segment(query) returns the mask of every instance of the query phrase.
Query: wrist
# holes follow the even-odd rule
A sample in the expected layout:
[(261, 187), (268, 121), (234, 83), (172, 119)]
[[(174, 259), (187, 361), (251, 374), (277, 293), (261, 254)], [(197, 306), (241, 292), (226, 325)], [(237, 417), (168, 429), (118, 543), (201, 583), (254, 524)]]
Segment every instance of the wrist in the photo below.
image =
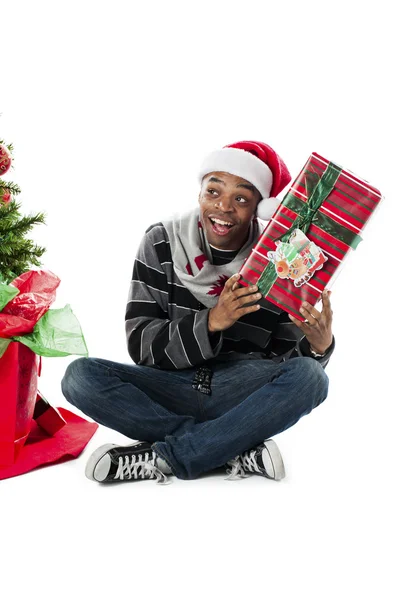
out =
[(318, 348), (310, 344), (310, 350), (312, 354), (324, 355), (326, 353), (327, 349), (328, 348), (321, 349), (323, 348)]
[(325, 346), (318, 347), (313, 345), (309, 342), (310, 352), (314, 355), (316, 354), (320, 356), (324, 356), (328, 351), (332, 345), (333, 341), (332, 337), (331, 343)]
[(213, 322), (213, 318), (212, 311), (213, 313), (213, 308), (209, 310), (208, 319), (208, 329), (209, 333), (215, 333), (219, 331)]
[(322, 358), (326, 355), (326, 351), (322, 352), (319, 352), (315, 351), (310, 345), (310, 353), (313, 358)]

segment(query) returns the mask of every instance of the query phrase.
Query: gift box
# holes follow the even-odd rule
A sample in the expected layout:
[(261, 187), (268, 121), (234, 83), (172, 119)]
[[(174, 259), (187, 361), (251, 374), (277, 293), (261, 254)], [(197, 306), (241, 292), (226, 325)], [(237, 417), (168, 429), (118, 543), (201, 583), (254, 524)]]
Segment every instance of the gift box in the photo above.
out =
[(29, 434), (37, 396), (37, 383), (39, 364), (39, 358), (34, 352), (24, 345), (17, 342), (11, 342), (0, 361), (0, 465), (10, 465), (14, 463)]
[(356, 175), (316, 153), (312, 154), (278, 207), (241, 269), (240, 283), (244, 286), (258, 285), (259, 290), (266, 299), (300, 320), (306, 320), (299, 311), (302, 302), (307, 301), (314, 307), (320, 299), (323, 291), (331, 286), (350, 251), (355, 250), (362, 239), (360, 235), (382, 199), (380, 191)]

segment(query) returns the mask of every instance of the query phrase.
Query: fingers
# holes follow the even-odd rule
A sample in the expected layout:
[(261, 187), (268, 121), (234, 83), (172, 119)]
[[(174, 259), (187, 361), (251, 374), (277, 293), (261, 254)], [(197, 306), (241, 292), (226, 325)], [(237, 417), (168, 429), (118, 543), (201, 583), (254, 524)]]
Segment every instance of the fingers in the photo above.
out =
[(303, 302), (300, 308), (301, 313), (311, 326), (315, 326), (318, 322), (323, 321), (328, 321), (332, 319), (332, 315), (333, 313), (331, 307), (330, 298), (331, 292), (326, 290), (322, 294), (322, 299), (323, 307), (322, 312), (320, 312), (308, 302)]
[(235, 291), (233, 300), (237, 307), (241, 307), (250, 303), (253, 303), (262, 298), (262, 294), (256, 290), (258, 289), (256, 285), (245, 288), (240, 288), (239, 290)]
[(236, 300), (243, 299), (238, 302), (239, 306), (241, 306), (246, 303), (254, 302), (262, 297), (262, 294), (257, 294), (258, 286), (256, 285), (248, 286), (240, 286), (240, 279), (241, 275), (235, 274), (225, 282), (224, 292), (235, 292), (234, 296)]
[(233, 291), (239, 287), (239, 282), (237, 281), (233, 283), (231, 290)]
[(308, 321), (309, 325), (314, 327), (319, 324), (322, 326), (326, 326), (328, 324), (332, 321), (332, 312), (330, 300), (330, 293), (326, 289), (322, 294), (322, 301), (323, 305), (322, 312), (320, 312), (307, 302), (303, 302), (300, 312), (305, 318)]
[[(241, 287), (236, 291), (235, 295), (237, 299), (238, 299), (245, 296), (249, 296), (250, 294), (257, 293), (258, 289), (258, 285), (253, 285), (251, 286), (245, 287)], [(238, 282), (238, 286), (239, 288), (239, 284)]]
[(236, 282), (238, 287), (239, 283), (238, 283), (241, 276), (240, 274), (236, 273), (228, 279), (225, 283), (224, 290), (231, 291), (233, 290), (233, 287)]
[(241, 297), (238, 300), (237, 298), (237, 302), (236, 306), (239, 307), (243, 307), (258, 301), (262, 298), (262, 294), (260, 293), (255, 293), (257, 294), (253, 294)]
[(311, 326), (315, 326), (319, 321), (321, 317), (321, 313), (310, 304), (307, 302), (303, 302), (302, 306), (300, 308), (300, 312), (308, 322)]
[(256, 301), (262, 299), (262, 294), (258, 292), (258, 285), (253, 285), (248, 287), (246, 286), (240, 287), (240, 278), (235, 275), (226, 281), (224, 292), (228, 291), (235, 292), (232, 299), (234, 303), (235, 309), (234, 307), (236, 318), (239, 318), (248, 313), (257, 311), (260, 307), (260, 305), (255, 305)]
[(253, 312), (255, 312), (261, 308), (262, 307), (258, 304), (252, 304), (251, 306), (247, 306), (242, 308), (236, 309), (238, 310), (234, 313), (236, 314), (238, 318), (240, 318), (246, 314)]
[(330, 299), (331, 291), (329, 291), (325, 290), (322, 295), (323, 311), (323, 315), (324, 313), (327, 318), (327, 320), (332, 320), (333, 311), (332, 310)]
[(323, 308), (321, 313), (308, 302), (303, 302), (299, 310), (302, 315), (307, 321), (303, 322), (289, 314), (290, 320), (298, 326), (305, 335), (311, 347), (317, 352), (323, 354), (332, 343), (332, 334), (331, 327), (332, 313), (329, 296), (331, 292), (324, 291), (322, 295)]
[(331, 308), (330, 295), (331, 297), (331, 291), (325, 290), (324, 291), (322, 294), (322, 300), (324, 307)]
[(306, 324), (290, 314), (288, 314), (288, 315), (292, 322), (296, 324), (297, 328), (298, 326), (305, 334), (307, 331), (307, 324)]

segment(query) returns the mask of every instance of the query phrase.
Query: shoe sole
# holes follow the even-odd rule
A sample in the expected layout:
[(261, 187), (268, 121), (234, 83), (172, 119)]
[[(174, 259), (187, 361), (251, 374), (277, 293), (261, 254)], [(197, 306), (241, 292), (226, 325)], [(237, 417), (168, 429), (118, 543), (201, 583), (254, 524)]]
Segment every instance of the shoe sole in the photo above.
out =
[(117, 447), (117, 444), (108, 443), (101, 446), (94, 451), (88, 460), (85, 470), (85, 476), (89, 479), (96, 482), (103, 483), (96, 479), (93, 475), (98, 462), (107, 452), (113, 448)]
[(269, 457), (274, 474), (272, 478), (267, 474), (268, 477), (275, 480), (282, 480), (285, 476), (285, 470), (283, 460), (277, 444), (271, 439), (268, 440), (264, 441), (264, 446), (267, 453)]

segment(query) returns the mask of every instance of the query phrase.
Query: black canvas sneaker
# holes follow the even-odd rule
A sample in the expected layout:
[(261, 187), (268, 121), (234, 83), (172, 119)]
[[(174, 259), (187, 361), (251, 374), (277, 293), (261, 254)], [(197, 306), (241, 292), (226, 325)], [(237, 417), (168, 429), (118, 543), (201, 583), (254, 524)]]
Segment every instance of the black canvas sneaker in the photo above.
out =
[(113, 444), (106, 444), (98, 448), (90, 457), (86, 466), (85, 475), (92, 480), (103, 483), (108, 483), (124, 481), (131, 481), (156, 478), (157, 482), (163, 484), (168, 483), (166, 474), (161, 470), (160, 465), (163, 460), (159, 458), (155, 451), (153, 451), (149, 442), (137, 442), (133, 444), (125, 446), (120, 446)]
[(225, 471), (230, 475), (225, 479), (232, 480), (247, 477), (251, 474), (261, 475), (270, 479), (279, 480), (285, 478), (285, 470), (282, 457), (277, 445), (272, 439), (268, 439), (258, 446), (245, 452), (226, 463), (232, 469)]

